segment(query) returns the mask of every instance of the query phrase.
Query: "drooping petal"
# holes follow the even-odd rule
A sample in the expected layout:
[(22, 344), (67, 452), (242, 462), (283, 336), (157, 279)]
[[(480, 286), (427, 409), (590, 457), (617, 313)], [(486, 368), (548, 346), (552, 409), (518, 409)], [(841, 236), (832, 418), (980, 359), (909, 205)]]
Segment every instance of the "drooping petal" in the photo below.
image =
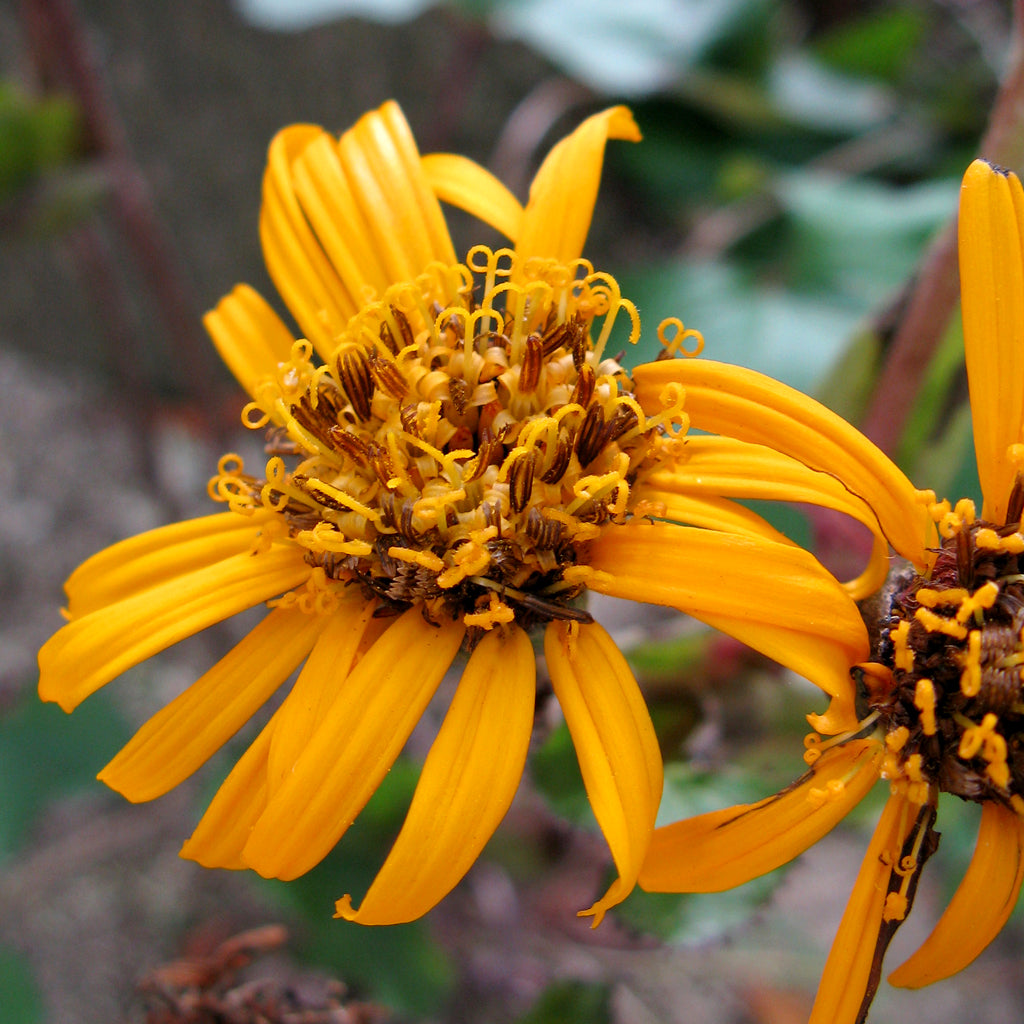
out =
[(784, 865), (822, 838), (859, 803), (879, 777), (879, 763), (883, 752), (880, 744), (872, 740), (857, 740), (825, 751), (806, 774), (782, 792), (761, 801), (701, 815), (656, 829), (638, 880), (641, 887), (651, 892), (714, 892), (732, 888)]
[(917, 808), (900, 795), (893, 795), (888, 800), (863, 861), (824, 969), (809, 1024), (862, 1024), (868, 1007), (864, 1005), (870, 987), (877, 984), (876, 960), (886, 904), (894, 869), (899, 866), (900, 854), (914, 827)]
[(1024, 191), (1016, 174), (996, 168), (982, 160), (975, 160), (965, 174), (961, 188), (958, 234), (963, 326), (976, 456), (985, 501), (983, 515), (991, 521), (1003, 524), (1015, 470), (1007, 455), (1007, 447), (1020, 441), (1024, 418), (1024, 204)]
[(658, 518), (666, 518), (682, 525), (689, 525), (766, 539), (779, 543), (792, 543), (787, 537), (750, 509), (726, 498), (700, 496), (668, 490), (657, 490), (650, 479), (643, 486), (634, 488), (633, 493), (638, 499), (654, 502), (664, 506), (664, 516)]
[(133, 802), (151, 800), (169, 791), (203, 765), (261, 707), (307, 655), (324, 623), (324, 618), (293, 608), (276, 607), (233, 649), (183, 693), (150, 719), (99, 774), (98, 778)]
[(847, 695), (852, 709), (853, 692), (848, 669), (868, 656), (868, 636), (856, 605), (839, 583), (803, 548), (769, 540), (669, 524), (632, 522), (608, 529), (589, 546), (588, 564), (601, 571), (587, 586), (612, 596), (675, 607), (724, 631), (813, 681), (831, 696)]
[(241, 870), (249, 867), (241, 855), (254, 825), (267, 805), (267, 759), (277, 723), (276, 712), (244, 753), (217, 791), (192, 835), (183, 845), (179, 856), (196, 862), (205, 867)]
[(248, 285), (240, 284), (219, 302), (216, 307), (204, 316), (203, 322), (221, 357), (244, 389), (255, 399), (255, 385), (275, 372), (278, 363), (288, 359), (293, 339), (291, 332), (266, 301)]
[(278, 712), (278, 721), (268, 760), (268, 797), (276, 794), (342, 691), (377, 603), (364, 600), (357, 591), (331, 613), (295, 683)]
[(499, 179), (476, 162), (457, 154), (440, 153), (427, 155), (422, 158), (424, 172), (434, 192), (440, 200), (463, 210), (499, 231), (509, 239), (514, 239), (520, 232), (523, 214), (523, 206)]
[(441, 728), (430, 750), (400, 834), (358, 910), (353, 909), (348, 894), (338, 901), (336, 916), (364, 924), (397, 924), (417, 919), (437, 904), (469, 870), (507, 811), (516, 792), (525, 763), (532, 728), (536, 670), (535, 655), (527, 633), (514, 625), (505, 635), (496, 628), (484, 636), (471, 655)]
[(637, 498), (644, 498), (648, 489), (693, 495), (704, 494), (743, 500), (771, 500), (814, 505), (835, 510), (863, 524), (874, 536), (872, 553), (864, 572), (856, 579), (844, 584), (856, 601), (875, 592), (884, 581), (889, 570), (889, 546), (871, 509), (831, 474), (813, 469), (787, 455), (764, 446), (726, 437), (709, 435), (688, 437), (682, 454), (677, 463), (650, 474), (636, 489)]
[(638, 400), (646, 412), (655, 413), (661, 409), (660, 397), (669, 384), (681, 384), (685, 390), (685, 410), (694, 428), (763, 445), (792, 457), (811, 468), (833, 475), (876, 514), (883, 535), (901, 555), (923, 569), (932, 528), (925, 509), (910, 481), (873, 443), (835, 413), (798, 391), (755, 371), (702, 358), (661, 360), (636, 367), (634, 374)]
[(55, 701), (69, 712), (94, 691), (137, 664), (173, 644), (235, 614), (295, 587), (309, 576), (310, 568), (296, 548), (280, 547), (258, 555), (234, 554), (216, 563), (173, 578), (75, 619), (56, 633), (39, 651), (39, 696), (45, 701)]
[(564, 623), (554, 621), (545, 631), (545, 653), (553, 687), (574, 744), (587, 794), (619, 874), (604, 896), (580, 915), (593, 915), (595, 928), (609, 908), (621, 902), (633, 888), (650, 840), (663, 787), (663, 770), (660, 752), (647, 708), (631, 670), (609, 634), (597, 624), (581, 625), (575, 635)]
[(1000, 931), (1015, 907), (1024, 879), (1024, 819), (1014, 811), (994, 802), (984, 803), (976, 849), (964, 878), (934, 930), (918, 951), (888, 977), (889, 982), (897, 987), (918, 988), (946, 978), (966, 967), (984, 950)]
[(570, 263), (581, 255), (590, 225), (598, 191), (606, 143), (610, 138), (637, 142), (642, 137), (630, 111), (622, 105), (594, 114), (552, 148), (533, 179), (520, 230), (514, 240), (517, 253), (525, 259), (534, 256)]
[(413, 606), (394, 622), (348, 675), (341, 691), (284, 782), (270, 800), (253, 829), (244, 851), (245, 862), (264, 876), (291, 879), (310, 869), (327, 854), (359, 813), (397, 757), (459, 649), (465, 629), (460, 622), (447, 622), (438, 627), (425, 619), (419, 606)]
[(76, 618), (141, 592), (155, 585), (215, 563), (231, 555), (243, 553), (251, 548), (266, 520), (265, 516), (248, 517), (226, 512), (162, 526), (116, 543), (90, 557), (73, 572), (65, 584), (69, 617)]

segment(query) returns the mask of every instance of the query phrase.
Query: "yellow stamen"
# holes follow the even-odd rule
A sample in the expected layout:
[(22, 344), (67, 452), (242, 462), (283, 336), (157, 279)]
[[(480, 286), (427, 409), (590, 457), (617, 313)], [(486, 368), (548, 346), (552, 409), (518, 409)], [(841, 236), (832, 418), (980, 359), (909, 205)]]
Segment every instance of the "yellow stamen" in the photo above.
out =
[(966, 628), (954, 620), (945, 618), (932, 612), (928, 608), (919, 607), (915, 612), (915, 619), (930, 632), (939, 632), (957, 639), (964, 639), (968, 636)]
[(905, 619), (900, 621), (897, 627), (891, 634), (891, 638), (894, 645), (894, 659), (895, 669), (912, 673), (914, 664), (914, 651), (909, 647), (908, 640), (911, 623)]
[(924, 678), (919, 678), (915, 688), (914, 704), (921, 711), (920, 720), (925, 735), (931, 736), (936, 734), (936, 718), (935, 714), (936, 698), (935, 688), (931, 680)]
[(969, 635), (967, 649), (962, 655), (963, 669), (960, 681), (961, 692), (966, 697), (974, 697), (980, 692), (982, 679), (981, 664), (981, 630), (972, 630)]

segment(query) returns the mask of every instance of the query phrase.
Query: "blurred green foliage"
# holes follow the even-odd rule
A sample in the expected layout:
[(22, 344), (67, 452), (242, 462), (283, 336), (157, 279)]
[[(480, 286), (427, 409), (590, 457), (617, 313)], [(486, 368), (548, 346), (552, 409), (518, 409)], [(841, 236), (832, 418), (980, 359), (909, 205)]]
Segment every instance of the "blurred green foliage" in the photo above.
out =
[(3, 1009), (3, 1019), (6, 1024), (40, 1024), (44, 1019), (42, 998), (30, 967), (24, 958), (13, 950), (0, 946), (0, 1005)]

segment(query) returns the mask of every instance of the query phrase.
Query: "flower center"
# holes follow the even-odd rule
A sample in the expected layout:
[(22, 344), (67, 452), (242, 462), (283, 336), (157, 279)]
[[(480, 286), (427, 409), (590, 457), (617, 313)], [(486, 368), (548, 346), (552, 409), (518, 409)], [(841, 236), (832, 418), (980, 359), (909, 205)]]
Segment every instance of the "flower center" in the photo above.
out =
[(582, 260), (567, 266), (476, 246), (462, 264), (432, 266), (413, 282), (394, 285), (355, 315), (322, 362), (307, 341), (296, 341), (289, 360), (255, 390), (256, 399), (242, 413), (247, 427), (268, 430), (264, 476), (248, 476), (235, 455), (223, 458), (210, 493), (242, 514), (271, 513), (262, 543), (290, 542), (303, 548), (320, 591), (355, 584), (394, 611), (422, 602), (428, 615), (448, 614), (482, 630), (511, 620), (525, 626), (558, 618), (589, 621), (587, 613), (573, 605), (586, 583), (585, 547), (608, 524), (656, 511), (631, 500), (631, 487), (648, 466), (661, 439), (685, 428), (680, 394), (667, 397), (663, 413), (647, 418), (634, 398), (631, 378), (605, 350), (617, 323), (626, 325), (630, 343), (640, 334), (637, 313), (613, 279)]
[(861, 666), (869, 706), (884, 727), (887, 753), (882, 773), (899, 784), (915, 787), (921, 804), (939, 789), (973, 801), (997, 800), (1024, 814), (1024, 695), (1021, 672), (1024, 661), (1024, 578), (1020, 565), (1024, 542), (1020, 521), (1021, 489), (1018, 480), (1006, 525), (977, 519), (973, 503), (963, 500), (952, 510), (946, 502), (932, 508), (943, 541), (927, 578), (906, 570), (893, 574), (887, 589), (888, 606), (874, 654), (878, 663)]

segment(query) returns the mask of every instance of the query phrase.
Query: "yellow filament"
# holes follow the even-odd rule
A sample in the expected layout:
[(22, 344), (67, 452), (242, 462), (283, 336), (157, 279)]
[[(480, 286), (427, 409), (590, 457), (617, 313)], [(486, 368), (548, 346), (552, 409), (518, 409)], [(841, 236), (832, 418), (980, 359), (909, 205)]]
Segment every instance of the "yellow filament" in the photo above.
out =
[(895, 668), (907, 672), (913, 671), (914, 661), (914, 651), (909, 647), (908, 640), (911, 623), (907, 620), (902, 620), (897, 627), (890, 635), (894, 645), (894, 660)]
[(957, 639), (967, 639), (967, 629), (955, 620), (945, 618), (932, 612), (928, 608), (919, 607), (915, 613), (915, 619), (930, 632), (939, 632)]
[(920, 720), (923, 731), (927, 736), (936, 735), (936, 719), (935, 715), (936, 695), (932, 680), (922, 678), (917, 681), (915, 689), (914, 703), (921, 713)]
[(972, 630), (969, 635), (967, 649), (962, 656), (963, 662), (963, 669), (960, 680), (961, 693), (966, 697), (975, 697), (980, 691), (982, 679), (981, 666), (981, 630)]

